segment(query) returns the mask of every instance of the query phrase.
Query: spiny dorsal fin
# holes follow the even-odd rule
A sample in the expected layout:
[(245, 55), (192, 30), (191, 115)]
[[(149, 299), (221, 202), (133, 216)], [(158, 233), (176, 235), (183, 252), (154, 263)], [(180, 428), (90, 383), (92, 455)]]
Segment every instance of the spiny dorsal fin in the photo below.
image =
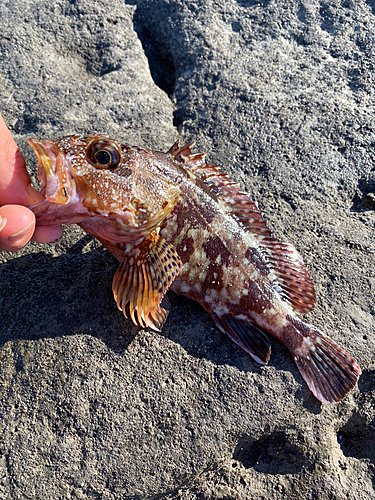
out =
[(246, 193), (241, 192), (240, 187), (237, 183), (231, 182), (228, 175), (221, 172), (219, 168), (211, 164), (205, 164), (205, 154), (191, 154), (192, 143), (180, 148), (178, 140), (168, 151), (177, 162), (181, 163), (209, 187), (224, 204), (230, 214), (239, 221), (244, 229), (251, 233), (259, 239), (259, 249), (273, 268), (282, 291), (281, 295), (298, 313), (308, 313), (315, 307), (316, 299), (314, 285), (301, 257), (295, 248), (272, 237), (267, 224), (257, 206)]
[[(218, 173), (220, 174), (211, 174), (204, 179), (205, 183), (211, 187), (211, 188), (224, 203), (231, 213), (241, 224), (247, 231), (258, 236), (266, 237), (270, 237), (271, 233), (267, 226), (267, 224), (257, 206), (246, 193), (241, 192), (239, 185), (230, 181), (227, 174)], [(211, 172), (215, 167), (208, 165)]]
[(211, 164), (206, 164), (205, 159), (205, 154), (192, 154), (191, 148), (194, 144), (194, 142), (180, 148), (177, 140), (167, 153), (172, 155), (176, 161), (182, 164), (207, 185), (211, 188), (218, 198), (222, 200), (230, 213), (241, 223), (246, 230), (260, 236), (272, 236), (268, 228), (266, 223), (256, 205), (246, 193), (241, 192), (240, 186), (236, 183), (230, 181), (228, 175), (221, 172), (219, 168)]
[(169, 155), (175, 156), (175, 152), (179, 149), (179, 138), (170, 148), (166, 153), (167, 154), (171, 154)]
[[(190, 168), (193, 164), (196, 157), (200, 157), (204, 159), (205, 155), (203, 154), (192, 154), (191, 149), (196, 143), (192, 142), (180, 148), (179, 145), (179, 141), (178, 139), (166, 153), (172, 155), (178, 162), (182, 163)], [(203, 163), (204, 165), (204, 160)]]

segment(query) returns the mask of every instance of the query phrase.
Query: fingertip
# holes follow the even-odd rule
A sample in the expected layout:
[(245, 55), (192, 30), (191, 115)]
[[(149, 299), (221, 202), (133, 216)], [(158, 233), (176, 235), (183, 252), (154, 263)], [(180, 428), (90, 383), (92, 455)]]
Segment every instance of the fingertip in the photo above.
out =
[(26, 205), (36, 202), (31, 201), (33, 198), (28, 193), (27, 189), (31, 182), (26, 167), (24, 158), (18, 148), (10, 132), (6, 126), (0, 115), (0, 175), (1, 179), (0, 188), (0, 203), (3, 205), (9, 204)]
[(34, 233), (35, 225), (35, 216), (29, 209), (23, 206), (15, 205), (5, 205), (0, 208), (0, 215), (1, 219), (0, 228), (0, 249), (6, 251), (15, 251), (20, 249), (28, 243)]
[(49, 226), (36, 226), (34, 234), (32, 239), (38, 243), (50, 243), (57, 242), (61, 238), (63, 233), (62, 226), (53, 225)]
[(44, 196), (42, 196), (40, 192), (38, 192), (30, 183), (27, 187), (27, 193), (29, 198), (28, 201), (28, 205), (35, 204), (39, 202), (44, 200)]

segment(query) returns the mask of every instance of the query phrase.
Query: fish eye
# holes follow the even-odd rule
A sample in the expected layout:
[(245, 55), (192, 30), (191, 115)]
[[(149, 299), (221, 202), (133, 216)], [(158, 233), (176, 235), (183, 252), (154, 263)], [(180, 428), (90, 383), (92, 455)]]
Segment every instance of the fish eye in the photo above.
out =
[(88, 145), (86, 153), (86, 159), (95, 167), (101, 169), (114, 169), (121, 165), (122, 161), (121, 151), (115, 143), (107, 139), (95, 139)]
[(104, 150), (100, 150), (94, 154), (94, 157), (97, 162), (105, 166), (110, 164), (112, 161), (112, 157), (111, 155), (108, 151)]

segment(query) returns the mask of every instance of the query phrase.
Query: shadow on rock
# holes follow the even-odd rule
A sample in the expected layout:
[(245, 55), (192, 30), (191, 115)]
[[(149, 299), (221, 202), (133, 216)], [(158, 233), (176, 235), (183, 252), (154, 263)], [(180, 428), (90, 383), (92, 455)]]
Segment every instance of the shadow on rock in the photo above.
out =
[[(52, 338), (76, 335), (90, 335), (100, 339), (117, 354), (122, 354), (140, 330), (117, 309), (111, 289), (112, 279), (118, 264), (117, 260), (88, 234), (58, 257), (44, 252), (35, 253), (12, 259), (1, 266), (2, 284), (2, 295), (1, 299), (2, 322), (0, 334), (0, 346), (10, 340)], [(261, 367), (246, 353), (215, 327), (209, 315), (196, 303), (182, 296), (169, 292), (172, 307), (161, 334), (166, 338), (179, 345), (192, 356), (212, 361), (216, 365), (231, 365), (244, 372), (248, 371), (260, 373)], [(296, 379), (300, 380), (297, 369), (294, 365), (286, 349), (271, 339), (274, 355), (269, 364), (292, 373)], [(308, 410), (314, 413), (320, 412), (320, 404), (311, 396)], [(305, 385), (298, 396), (304, 400), (310, 392)]]
[[(2, 314), (2, 322), (0, 336), (0, 346), (9, 340), (51, 338), (79, 334), (88, 334), (97, 336), (116, 352), (123, 352), (136, 333), (131, 324), (124, 325), (122, 314), (118, 311), (111, 292), (111, 280), (117, 265), (115, 259), (100, 246), (96, 244), (91, 236), (86, 236), (58, 257), (43, 252), (35, 253), (10, 260), (1, 266), (2, 284), (1, 304)], [(90, 244), (96, 245), (93, 250), (85, 253), (85, 247)]]
[(308, 455), (309, 453), (309, 446), (304, 442), (304, 438), (301, 432), (293, 429), (285, 429), (267, 433), (257, 440), (247, 436), (241, 438), (233, 454), (233, 458), (239, 461), (246, 468), (253, 468), (258, 472), (269, 474), (282, 474), (282, 475), (299, 473), (303, 469), (311, 469), (313, 465), (312, 457)]
[[(117, 260), (88, 234), (58, 257), (42, 252), (34, 253), (10, 260), (0, 267), (2, 286), (0, 302), (1, 314), (0, 346), (11, 340), (53, 338), (66, 336), (87, 334), (101, 339), (113, 351), (120, 354), (126, 349), (139, 330), (135, 325), (118, 310), (111, 291), (112, 279), (118, 264)], [(242, 370), (259, 370), (259, 366), (220, 332), (214, 325), (209, 315), (197, 304), (190, 300), (170, 292), (169, 296), (173, 306), (162, 333), (163, 336), (179, 344), (191, 355), (198, 358), (207, 358), (217, 364), (232, 364)]]
[[(338, 432), (338, 441), (344, 455), (348, 457), (353, 457), (359, 459), (368, 459), (375, 467), (375, 414), (370, 403), (373, 401), (375, 390), (375, 371), (364, 371), (359, 382), (360, 395), (357, 407), (359, 409), (354, 412), (345, 425), (340, 428)], [(375, 488), (375, 476), (373, 476), (373, 483)]]

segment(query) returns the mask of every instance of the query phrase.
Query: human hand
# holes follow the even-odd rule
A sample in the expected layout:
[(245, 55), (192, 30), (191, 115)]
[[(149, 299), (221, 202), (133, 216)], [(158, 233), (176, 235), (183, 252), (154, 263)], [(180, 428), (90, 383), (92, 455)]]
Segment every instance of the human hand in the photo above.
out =
[(0, 114), (0, 250), (15, 251), (26, 245), (31, 238), (40, 243), (53, 242), (62, 236), (62, 226), (42, 226), (36, 227), (35, 217), (32, 211), (28, 209), (27, 205), (38, 203), (44, 199), (42, 195), (31, 186), (31, 181), (26, 169), (25, 161), (16, 144), (10, 132), (7, 128)]

